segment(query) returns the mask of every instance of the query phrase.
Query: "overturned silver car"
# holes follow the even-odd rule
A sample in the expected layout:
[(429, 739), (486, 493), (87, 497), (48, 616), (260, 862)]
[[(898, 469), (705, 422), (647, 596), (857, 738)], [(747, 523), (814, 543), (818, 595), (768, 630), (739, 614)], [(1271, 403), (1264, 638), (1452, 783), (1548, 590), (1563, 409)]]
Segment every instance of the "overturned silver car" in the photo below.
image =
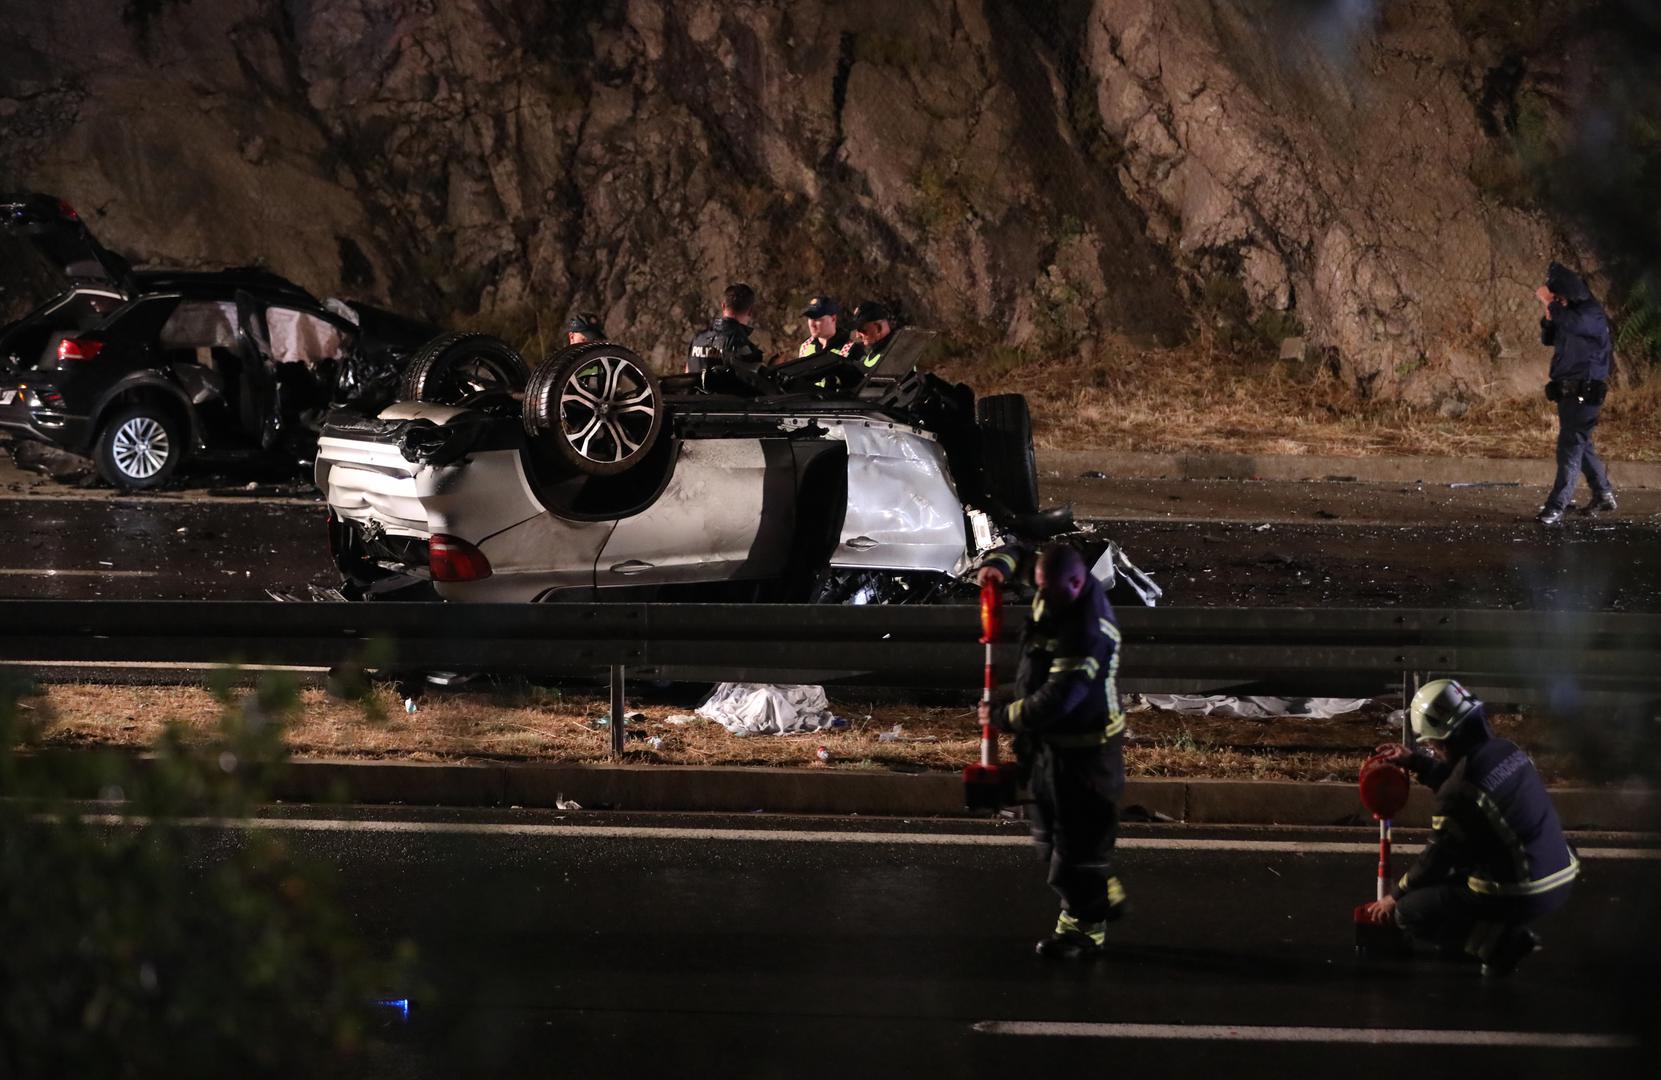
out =
[(447, 334), (426, 346), (405, 372), (402, 400), (372, 416), (340, 409), (323, 426), (316, 461), (316, 482), (328, 499), (330, 541), (348, 599), (439, 598), (456, 601), (659, 600), (873, 603), (929, 602), (966, 595), (971, 570), (984, 550), (1015, 538), (1039, 540), (1072, 530), (1070, 509), (1040, 511), (1028, 411), (1018, 394), (976, 399), (969, 389), (914, 370), (929, 334), (903, 329), (877, 366), (833, 390), (793, 384), (786, 375), (742, 382), (723, 370), (659, 378), (628, 348), (607, 341), (574, 346), (548, 358), (534, 372), (503, 342), (478, 334)]

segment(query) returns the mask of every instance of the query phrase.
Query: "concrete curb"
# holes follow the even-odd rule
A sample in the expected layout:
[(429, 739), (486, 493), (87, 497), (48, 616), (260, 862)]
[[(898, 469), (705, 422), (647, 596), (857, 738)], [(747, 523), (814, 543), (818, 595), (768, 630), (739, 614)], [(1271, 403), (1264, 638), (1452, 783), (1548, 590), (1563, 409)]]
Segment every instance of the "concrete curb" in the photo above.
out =
[[(402, 803), (415, 805), (552, 807), (561, 796), (588, 808), (639, 811), (710, 811), (934, 817), (963, 815), (961, 778), (951, 773), (904, 774), (833, 770), (634, 765), (470, 765), (307, 760), (295, 762), (275, 794), (286, 802)], [(1313, 826), (1364, 824), (1371, 820), (1360, 805), (1355, 785), (1346, 783), (1165, 779), (1130, 779), (1120, 806), (1191, 824), (1288, 825)], [(1552, 792), (1565, 826), (1576, 829), (1649, 830), (1661, 814), (1661, 798), (1648, 788), (1558, 788)], [(1407, 827), (1428, 827), (1432, 795), (1418, 788), (1397, 824)]]
[[(1402, 484), (1515, 483), (1544, 489), (1550, 486), (1554, 464), (1550, 458), (1516, 459), (1445, 458), (1424, 456), (1350, 457), (1315, 455), (1256, 455), (1209, 453), (1158, 454), (1137, 452), (1042, 449), (1036, 455), (1040, 472), (1070, 477), (1097, 470), (1114, 479), (1211, 479), (1289, 481), (1353, 480), (1358, 482)], [(1661, 488), (1661, 463), (1616, 461), (1608, 463), (1615, 489)]]

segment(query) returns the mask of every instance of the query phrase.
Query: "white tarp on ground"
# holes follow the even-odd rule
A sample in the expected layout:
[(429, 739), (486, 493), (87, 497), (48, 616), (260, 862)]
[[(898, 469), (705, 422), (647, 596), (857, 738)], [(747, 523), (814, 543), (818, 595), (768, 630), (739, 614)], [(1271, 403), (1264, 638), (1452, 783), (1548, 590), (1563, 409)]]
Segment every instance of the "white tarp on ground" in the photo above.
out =
[(791, 685), (724, 683), (717, 686), (698, 708), (697, 713), (719, 724), (735, 735), (783, 734), (829, 729), (835, 722), (824, 689), (817, 685)]
[(1251, 697), (1181, 695), (1142, 695), (1145, 701), (1156, 708), (1183, 713), (1257, 719), (1287, 716), (1306, 716), (1324, 719), (1355, 711), (1370, 703), (1370, 699)]

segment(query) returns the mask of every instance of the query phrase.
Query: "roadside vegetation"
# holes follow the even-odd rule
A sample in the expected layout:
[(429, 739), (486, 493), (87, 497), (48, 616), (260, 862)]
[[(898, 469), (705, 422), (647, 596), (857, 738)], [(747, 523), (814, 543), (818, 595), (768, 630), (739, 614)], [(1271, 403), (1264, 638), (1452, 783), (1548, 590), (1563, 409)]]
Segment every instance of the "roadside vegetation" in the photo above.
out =
[[(0, 685), (0, 903), (0, 1076), (20, 1078), (97, 1077), (282, 1077), (347, 1075), (378, 1024), (376, 997), (407, 987), (412, 956), (401, 950), (382, 956), (361, 940), (334, 896), (327, 870), (300, 857), (271, 831), (251, 831), (230, 842), (188, 818), (242, 819), (270, 800), (271, 786), (287, 760), (283, 719), (298, 702), (291, 685), (272, 682), (249, 694), (199, 688), (190, 721), (177, 724), (145, 703), (144, 764), (117, 750), (133, 743), (91, 739), (93, 753), (52, 753), (63, 742), (45, 696), (34, 688)], [(88, 813), (121, 817), (124, 824), (82, 818)]]
[[(516, 687), (430, 695), (409, 715), (389, 688), (377, 687), (361, 702), (338, 701), (319, 690), (303, 690), (283, 735), (287, 751), (298, 758), (365, 759), (423, 762), (485, 762), (601, 763), (610, 760), (607, 699), (597, 691)], [(833, 710), (850, 722), (846, 728), (789, 736), (734, 736), (709, 720), (673, 724), (670, 717), (691, 715), (689, 704), (632, 704), (643, 718), (629, 724), (628, 759), (635, 763), (953, 772), (978, 757), (978, 734), (970, 689), (959, 704), (883, 704), (832, 698)], [(1128, 766), (1132, 777), (1355, 781), (1360, 764), (1375, 745), (1400, 736), (1382, 705), (1328, 720), (1301, 717), (1255, 720), (1183, 715), (1134, 703), (1129, 716)], [(60, 683), (24, 702), (41, 723), (41, 737), (46, 746), (145, 749), (166, 729), (160, 717), (176, 718), (180, 739), (206, 744), (214, 738), (219, 708), (211, 691), (189, 686), (127, 687)], [(1543, 728), (1519, 716), (1497, 719), (1500, 731), (1539, 752), (1542, 769), (1553, 782), (1584, 779), (1568, 755), (1548, 751)], [(817, 758), (820, 746), (831, 752), (828, 765)]]
[[(1443, 457), (1552, 458), (1557, 422), (1553, 407), (1543, 399), (1472, 402), (1461, 416), (1446, 416), (1434, 407), (1364, 400), (1317, 359), (1280, 360), (1265, 348), (1223, 344), (1202, 338), (1175, 348), (1145, 347), (1126, 341), (1112, 342), (1090, 358), (993, 349), (944, 360), (934, 368), (943, 377), (971, 383), (979, 394), (1024, 392), (1033, 411), (1036, 443), (1049, 448), (1160, 452), (1211, 452), (1358, 456), (1411, 454)], [(1661, 461), (1661, 378), (1651, 377), (1639, 386), (1623, 385), (1610, 395), (1595, 435), (1599, 452), (1611, 460)]]

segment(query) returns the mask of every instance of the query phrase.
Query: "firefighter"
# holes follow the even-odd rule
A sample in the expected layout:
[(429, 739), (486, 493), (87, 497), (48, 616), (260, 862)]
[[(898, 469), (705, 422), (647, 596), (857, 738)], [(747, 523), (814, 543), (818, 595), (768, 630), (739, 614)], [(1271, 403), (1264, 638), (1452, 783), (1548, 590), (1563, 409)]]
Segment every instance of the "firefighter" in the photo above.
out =
[(1022, 768), (1029, 768), (1034, 807), (1032, 833), (1040, 855), (1049, 865), (1048, 882), (1061, 898), (1061, 912), (1053, 932), (1036, 945), (1039, 956), (1058, 959), (1092, 958), (1102, 951), (1106, 925), (1128, 912), (1125, 891), (1111, 864), (1118, 823), (1117, 803), (1126, 784), (1122, 748), (1125, 724), (1115, 688), (1121, 638), (1111, 604), (1076, 547), (1056, 542), (1032, 557), (1023, 548), (1005, 547), (988, 554), (979, 571), (980, 583), (1010, 581), (1029, 566), (1037, 592), (1023, 633), (1015, 699), (1005, 704), (979, 706), (982, 720), (1014, 734)]
[(1392, 918), (1409, 934), (1455, 955), (1461, 952), (1481, 961), (1484, 976), (1505, 977), (1540, 944), (1527, 924), (1564, 906), (1578, 872), (1578, 860), (1568, 844), (1546, 789), (1529, 756), (1512, 742), (1493, 735), (1482, 704), (1453, 679), (1438, 679), (1423, 686), (1410, 704), (1411, 723), (1424, 751), (1396, 745), (1379, 749), (1438, 793), (1431, 834), (1420, 857), (1393, 887), (1389, 896), (1369, 906), (1375, 922)]
[(832, 296), (819, 295), (812, 297), (802, 313), (807, 322), (809, 336), (798, 348), (797, 359), (809, 359), (821, 353), (833, 353), (845, 359), (859, 360), (863, 355), (863, 346), (854, 340), (850, 332), (838, 329), (838, 318), (842, 310), (837, 300)]
[(574, 313), (567, 324), (567, 335), (568, 345), (575, 345), (605, 340), (605, 332), (598, 316), (591, 313)]
[(728, 286), (723, 295), (721, 315), (708, 328), (693, 337), (685, 370), (690, 373), (701, 373), (717, 367), (725, 367), (747, 385), (760, 387), (767, 383), (765, 358), (760, 348), (749, 339), (758, 297), (752, 287), (743, 282)]

